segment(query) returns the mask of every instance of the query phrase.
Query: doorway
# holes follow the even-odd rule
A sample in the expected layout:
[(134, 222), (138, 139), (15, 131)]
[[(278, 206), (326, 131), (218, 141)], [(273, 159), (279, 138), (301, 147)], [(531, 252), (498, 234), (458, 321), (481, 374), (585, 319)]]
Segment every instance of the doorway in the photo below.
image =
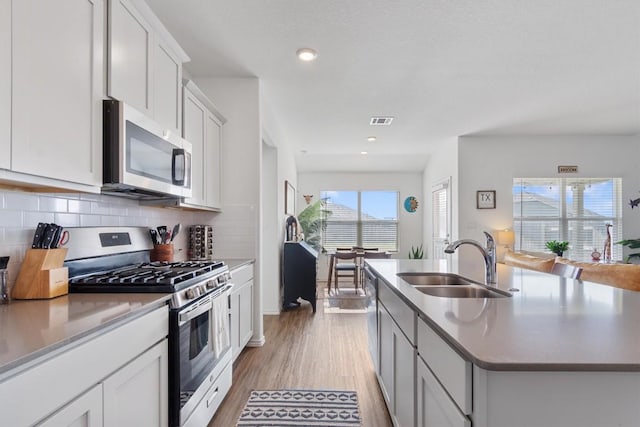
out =
[(432, 258), (437, 259), (445, 259), (445, 254), (444, 249), (450, 243), (451, 233), (451, 178), (450, 177), (436, 183), (432, 188)]

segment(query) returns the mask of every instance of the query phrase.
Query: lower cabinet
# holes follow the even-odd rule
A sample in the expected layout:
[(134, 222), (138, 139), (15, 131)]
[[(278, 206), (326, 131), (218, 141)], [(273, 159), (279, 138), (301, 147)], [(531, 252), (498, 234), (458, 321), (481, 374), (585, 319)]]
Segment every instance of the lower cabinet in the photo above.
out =
[(229, 304), (230, 312), (230, 331), (233, 361), (234, 361), (247, 344), (253, 335), (253, 302), (254, 298), (253, 291), (254, 264), (250, 263), (239, 268), (231, 271), (234, 286), (230, 294), (230, 300)]
[(33, 362), (28, 369), (18, 367), (15, 372), (5, 372), (0, 380), (0, 399), (2, 410), (1, 425), (12, 426), (37, 425), (51, 427), (83, 426), (88, 427), (101, 426), (118, 427), (127, 426), (146, 427), (160, 427), (168, 425), (168, 306), (162, 306), (148, 313), (96, 332), (94, 337), (58, 350), (51, 356), (43, 356), (42, 360)]
[(102, 390), (101, 385), (97, 385), (64, 407), (41, 423), (36, 425), (40, 427), (98, 427), (103, 426), (103, 413)]
[(422, 359), (418, 356), (417, 361), (417, 387), (416, 391), (417, 411), (417, 427), (471, 427), (471, 421), (461, 413), (438, 382), (436, 378)]
[(104, 416), (104, 427), (132, 426), (143, 427), (164, 426), (168, 424), (168, 354), (167, 339), (153, 347), (105, 380), (103, 384)]
[(395, 425), (403, 427), (411, 427), (415, 425), (415, 368), (416, 352), (414, 347), (387, 311), (383, 304), (379, 304), (380, 340), (380, 376), (382, 383), (382, 389)]

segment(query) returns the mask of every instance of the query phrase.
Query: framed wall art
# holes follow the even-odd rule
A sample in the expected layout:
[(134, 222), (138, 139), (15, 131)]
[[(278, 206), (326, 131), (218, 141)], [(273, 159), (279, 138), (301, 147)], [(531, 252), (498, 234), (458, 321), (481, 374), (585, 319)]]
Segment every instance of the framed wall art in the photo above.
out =
[(291, 183), (287, 180), (285, 180), (285, 198), (284, 196), (285, 204), (285, 211), (284, 211), (286, 215), (295, 215), (295, 201), (296, 197), (295, 193), (295, 189)]
[(496, 190), (478, 190), (476, 198), (477, 205), (477, 209), (496, 209)]

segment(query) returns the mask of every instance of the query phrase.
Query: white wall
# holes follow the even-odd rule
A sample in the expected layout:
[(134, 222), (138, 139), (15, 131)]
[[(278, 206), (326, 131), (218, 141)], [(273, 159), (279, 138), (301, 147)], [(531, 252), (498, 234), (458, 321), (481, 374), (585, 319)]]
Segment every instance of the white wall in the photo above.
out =
[[(411, 246), (418, 246), (423, 243), (422, 239), (423, 233), (423, 218), (425, 206), (430, 203), (423, 199), (422, 174), (417, 173), (298, 173), (298, 185), (296, 193), (296, 204), (297, 212), (301, 211), (307, 206), (302, 196), (306, 194), (313, 195), (313, 201), (319, 200), (321, 190), (382, 190), (399, 191), (400, 195), (399, 218), (399, 253), (394, 257), (407, 258)], [(415, 196), (418, 200), (419, 206), (416, 212), (410, 213), (404, 209), (403, 203), (407, 196)], [(328, 265), (325, 257), (320, 257), (319, 262), (320, 269), (318, 273), (320, 280), (326, 280), (328, 272)]]
[(262, 290), (261, 261), (259, 255), (260, 183), (261, 179), (262, 145), (260, 117), (259, 82), (257, 78), (201, 78), (195, 80), (198, 86), (221, 111), (228, 121), (223, 127), (221, 155), (222, 186), (221, 190), (222, 212), (208, 217), (203, 214), (199, 216), (205, 220), (209, 219), (214, 228), (214, 258), (251, 258), (256, 260), (254, 286), (254, 333), (250, 344), (259, 345), (264, 342), (262, 315)]
[(445, 179), (450, 178), (451, 192), (451, 225), (452, 235), (451, 239), (455, 240), (457, 238), (458, 218), (457, 211), (458, 207), (456, 202), (458, 191), (458, 147), (457, 140), (451, 140), (443, 144), (438, 150), (431, 154), (423, 173), (423, 198), (425, 205), (423, 232), (423, 237), (425, 252), (425, 258), (432, 258), (432, 217), (431, 192), (434, 185)]
[[(640, 137), (600, 136), (544, 136), (508, 137), (488, 136), (484, 137), (460, 137), (458, 151), (459, 190), (457, 199), (459, 222), (458, 237), (483, 240), (482, 230), (493, 231), (512, 227), (512, 178), (517, 177), (544, 177), (567, 176), (557, 174), (557, 165), (577, 165), (579, 172), (570, 176), (589, 177), (623, 177), (622, 200), (640, 197), (640, 169), (638, 165), (640, 157)], [(630, 208), (627, 204), (623, 212), (623, 237), (634, 238), (640, 237), (640, 210)], [(476, 210), (476, 190), (496, 190), (496, 210)]]

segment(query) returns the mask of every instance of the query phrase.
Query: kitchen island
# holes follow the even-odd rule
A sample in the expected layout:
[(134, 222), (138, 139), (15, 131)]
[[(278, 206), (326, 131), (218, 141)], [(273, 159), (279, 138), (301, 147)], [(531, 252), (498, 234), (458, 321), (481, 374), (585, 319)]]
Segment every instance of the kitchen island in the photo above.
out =
[[(513, 294), (504, 298), (445, 298), (424, 294), (395, 274), (403, 272), (428, 272), (451, 273), (476, 280), (484, 277), (484, 272), (473, 265), (444, 260), (368, 260), (367, 264), (377, 278), (378, 294), (379, 379), (392, 414), (396, 405), (406, 411), (406, 388), (414, 388), (414, 417), (418, 425), (471, 425), (475, 427), (554, 426), (637, 426), (640, 415), (640, 344), (636, 334), (640, 323), (640, 294), (599, 284), (571, 280), (548, 274), (498, 265), (496, 288)], [(413, 425), (413, 419), (395, 413), (400, 417), (395, 421), (400, 425)], [(413, 375), (408, 375), (402, 368), (409, 365), (412, 352), (415, 360)], [(418, 378), (413, 384), (398, 379)], [(385, 338), (388, 342), (393, 351), (385, 350)], [(401, 364), (398, 355), (405, 355)]]

